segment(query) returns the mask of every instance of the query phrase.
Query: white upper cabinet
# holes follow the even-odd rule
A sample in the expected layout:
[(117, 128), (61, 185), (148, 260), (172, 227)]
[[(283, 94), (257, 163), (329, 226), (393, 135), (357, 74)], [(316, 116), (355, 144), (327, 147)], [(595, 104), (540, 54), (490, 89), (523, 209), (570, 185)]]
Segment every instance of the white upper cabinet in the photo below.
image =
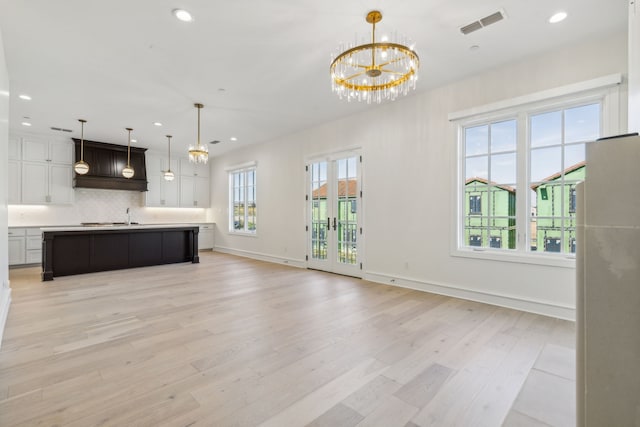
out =
[(71, 165), (73, 162), (73, 144), (71, 140), (67, 141), (61, 140), (51, 140), (36, 138), (26, 137), (22, 139), (22, 161), (28, 161), (49, 162), (54, 163)]
[(179, 207), (179, 180), (180, 176), (178, 171), (179, 163), (176, 159), (171, 159), (171, 169), (175, 177), (173, 181), (166, 181), (164, 178), (164, 173), (167, 169), (168, 159), (155, 153), (151, 153), (147, 152), (146, 159), (148, 190), (145, 194), (145, 206), (152, 207)]
[(21, 162), (14, 160), (8, 160), (8, 204), (19, 204), (21, 201), (21, 189), (22, 185), (21, 172)]
[(8, 151), (8, 159), (11, 160), (21, 160), (21, 149), (20, 138), (11, 137), (9, 138)]
[(71, 140), (53, 140), (42, 137), (29, 137), (10, 139), (10, 151), (14, 157), (19, 152), (22, 161), (13, 163), (9, 166), (9, 178), (10, 182), (14, 180), (19, 181), (10, 192), (10, 198), (13, 203), (34, 204), (72, 204), (74, 195), (72, 183), (73, 175), (72, 169), (73, 157), (73, 145)]

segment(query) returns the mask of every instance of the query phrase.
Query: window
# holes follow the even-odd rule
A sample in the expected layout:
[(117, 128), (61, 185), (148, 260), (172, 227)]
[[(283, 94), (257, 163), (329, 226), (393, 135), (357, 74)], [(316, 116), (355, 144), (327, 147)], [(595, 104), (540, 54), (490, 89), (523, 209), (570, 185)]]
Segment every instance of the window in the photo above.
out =
[[(603, 135), (617, 133), (619, 98), (617, 84), (621, 82), (619, 74), (599, 81), (584, 82), (578, 86), (593, 86), (586, 90), (576, 92), (574, 87), (567, 87), (499, 103), (495, 108), (488, 106), (451, 114), (450, 119), (457, 121), (459, 131), (458, 150), (458, 197), (456, 204), (458, 219), (454, 255), (568, 266), (565, 257), (532, 257), (536, 253), (553, 254), (575, 254), (576, 184), (584, 179), (586, 172), (586, 143), (597, 139)], [(557, 93), (562, 95), (548, 96)]]
[(229, 210), (230, 214), (229, 229), (230, 232), (248, 233), (255, 234), (257, 227), (256, 181), (256, 168), (253, 166), (245, 168), (233, 170), (229, 172), (230, 204)]
[(496, 246), (496, 242), (506, 242), (506, 248), (515, 249), (516, 229), (516, 204), (516, 169), (517, 123), (516, 119), (510, 119), (465, 127), (464, 132), (464, 194), (468, 195), (468, 214), (464, 220), (464, 236), (481, 236), (478, 240), (469, 239), (469, 246), (483, 246), (482, 242), (490, 247), (502, 247), (501, 243)]
[(482, 239), (480, 235), (472, 235), (470, 236), (469, 237), (469, 246), (478, 247), (482, 246)]
[(469, 214), (481, 214), (481, 196), (479, 195), (473, 195), (469, 196)]

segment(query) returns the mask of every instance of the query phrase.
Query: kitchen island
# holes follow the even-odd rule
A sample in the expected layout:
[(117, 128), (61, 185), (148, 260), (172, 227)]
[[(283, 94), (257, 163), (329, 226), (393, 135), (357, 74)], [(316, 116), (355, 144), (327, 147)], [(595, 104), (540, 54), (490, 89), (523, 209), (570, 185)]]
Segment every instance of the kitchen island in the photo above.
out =
[(89, 226), (61, 227), (42, 227), (42, 281), (49, 281), (58, 276), (62, 276), (95, 272), (183, 262), (198, 263), (198, 238), (199, 226), (186, 224), (158, 225), (97, 224)]

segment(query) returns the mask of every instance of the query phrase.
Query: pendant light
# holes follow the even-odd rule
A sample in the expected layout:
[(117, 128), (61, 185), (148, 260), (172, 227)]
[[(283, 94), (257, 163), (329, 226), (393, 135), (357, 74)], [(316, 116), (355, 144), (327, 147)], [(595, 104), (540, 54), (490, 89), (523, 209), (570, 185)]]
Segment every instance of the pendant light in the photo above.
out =
[(84, 128), (84, 124), (87, 121), (83, 119), (77, 119), (81, 124), (81, 144), (80, 149), (81, 151), (80, 160), (74, 164), (74, 170), (76, 174), (83, 175), (87, 174), (89, 171), (89, 165), (84, 161), (83, 156), (84, 152), (83, 151), (83, 147), (84, 139), (83, 134)]
[(168, 140), (168, 168), (163, 174), (165, 180), (168, 181), (173, 181), (175, 176), (174, 175), (170, 168), (171, 160), (170, 153), (171, 155), (171, 144), (170, 146), (172, 136), (170, 135), (166, 135), (166, 136)]
[(206, 164), (208, 159), (208, 148), (200, 143), (200, 111), (203, 107), (203, 104), (199, 103), (193, 104), (198, 110), (198, 119), (197, 142), (196, 146), (191, 145), (188, 152), (190, 161), (194, 163), (201, 163)]
[(135, 172), (133, 168), (130, 165), (130, 154), (131, 134), (132, 128), (125, 128), (128, 132), (128, 144), (127, 159), (127, 163), (126, 167), (122, 170), (122, 174), (125, 178), (129, 179), (133, 177)]

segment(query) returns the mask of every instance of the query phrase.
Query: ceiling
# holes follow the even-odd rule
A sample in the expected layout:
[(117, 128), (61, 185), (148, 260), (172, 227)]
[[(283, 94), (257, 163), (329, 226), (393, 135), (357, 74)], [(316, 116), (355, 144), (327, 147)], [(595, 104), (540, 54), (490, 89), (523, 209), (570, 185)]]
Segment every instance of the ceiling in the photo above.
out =
[[(172, 150), (184, 150), (197, 139), (197, 102), (205, 104), (201, 114), (203, 144), (217, 139), (222, 142), (209, 146), (212, 155), (272, 139), (377, 106), (341, 100), (332, 93), (328, 71), (331, 55), (340, 43), (370, 34), (370, 25), (363, 20), (367, 12), (376, 8), (384, 13), (376, 34), (395, 31), (414, 40), (421, 60), (417, 93), (473, 75), (512, 61), (583, 40), (627, 30), (627, 2), (623, 0), (355, 0), (238, 0), (232, 1), (190, 0), (120, 0), (98, 1), (74, 0), (0, 0), (0, 24), (10, 78), (10, 129), (14, 132), (30, 132), (79, 137), (80, 125), (76, 119), (86, 119), (85, 139), (127, 145), (126, 127), (133, 127), (134, 146), (166, 150), (166, 134), (173, 135)], [(465, 36), (458, 28), (501, 10), (508, 18)], [(179, 22), (171, 13), (174, 8), (188, 9), (195, 17), (192, 23)], [(546, 20), (559, 9), (570, 14), (564, 22), (552, 25)], [(20, 100), (19, 94), (30, 94), (32, 101)], [(70, 129), (71, 133), (52, 131), (51, 127)], [(27, 128), (20, 124), (25, 121), (33, 125)]]

